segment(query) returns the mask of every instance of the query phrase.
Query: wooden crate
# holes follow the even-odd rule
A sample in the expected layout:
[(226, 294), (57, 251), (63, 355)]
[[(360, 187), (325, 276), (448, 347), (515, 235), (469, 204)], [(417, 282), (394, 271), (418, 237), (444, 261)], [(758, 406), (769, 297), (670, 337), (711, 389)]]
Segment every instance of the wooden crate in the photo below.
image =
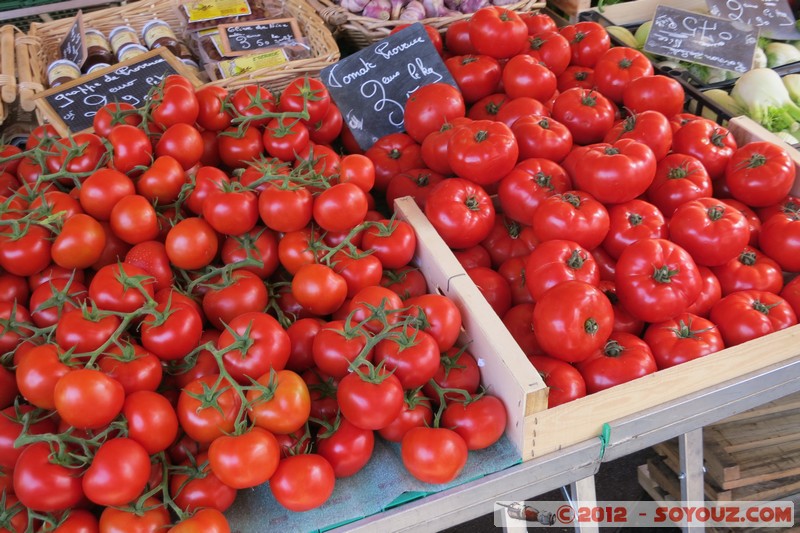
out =
[[(779, 363), (800, 358), (800, 325), (635, 380), (550, 409), (545, 408), (546, 389), (517, 346), (509, 338), (509, 334), (441, 239), (413, 202), (404, 198), (398, 208), (400, 215), (411, 222), (418, 234), (419, 262), (437, 271), (431, 287), (441, 288), (461, 305), (470, 331), (484, 331), (496, 349), (486, 352), (484, 364), (493, 367), (486, 375), (489, 383), (504, 400), (511, 416), (508, 432), (521, 451), (523, 460), (529, 460), (599, 436), (603, 425), (741, 377)], [(800, 154), (747, 117), (736, 117), (730, 121), (729, 128), (740, 144), (761, 139), (775, 142), (788, 148), (800, 170)], [(488, 357), (490, 353), (499, 354), (503, 361), (494, 361)], [(797, 179), (794, 194), (800, 194), (800, 179)]]
[(578, 21), (578, 16), (581, 12), (586, 11), (592, 8), (592, 0), (547, 0), (547, 7), (555, 11), (566, 19), (570, 23), (574, 23)]

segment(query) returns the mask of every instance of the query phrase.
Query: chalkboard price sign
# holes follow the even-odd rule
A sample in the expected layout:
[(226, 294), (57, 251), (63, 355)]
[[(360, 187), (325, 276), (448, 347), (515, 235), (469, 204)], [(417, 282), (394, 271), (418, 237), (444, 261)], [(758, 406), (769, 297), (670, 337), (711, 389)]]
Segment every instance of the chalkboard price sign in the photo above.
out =
[(421, 86), (439, 82), (457, 86), (421, 24), (415, 23), (408, 27), (323, 69), (320, 76), (343, 115), (345, 121), (362, 149), (368, 149), (379, 137), (404, 130), (404, 106), (411, 93)]
[(286, 18), (255, 22), (249, 22), (220, 25), (220, 35), (223, 51), (226, 56), (235, 56), (249, 54), (271, 48), (299, 45), (302, 41), (302, 36), (295, 18)]
[(61, 58), (71, 61), (81, 67), (87, 58), (88, 54), (87, 47), (85, 40), (85, 30), (81, 11), (79, 11), (75, 17), (75, 21), (61, 43), (59, 48), (61, 54)]
[(793, 40), (800, 39), (800, 34), (795, 25), (796, 19), (789, 4), (788, 0), (705, 0), (712, 15), (735, 21), (740, 21), (759, 29), (761, 35), (772, 39)]
[(656, 10), (651, 29), (644, 47), (645, 51), (655, 54), (704, 65), (743, 73), (751, 69), (758, 40), (758, 30), (741, 22), (712, 17), (659, 4)]
[(162, 47), (136, 57), (128, 61), (111, 66), (41, 93), (36, 98), (36, 105), (53, 125), (61, 135), (83, 131), (92, 128), (94, 116), (101, 107), (109, 103), (126, 102), (138, 108), (143, 105), (151, 87), (158, 84), (167, 76), (173, 74), (181, 74), (188, 78), (197, 87), (201, 82), (189, 72), (172, 53)]

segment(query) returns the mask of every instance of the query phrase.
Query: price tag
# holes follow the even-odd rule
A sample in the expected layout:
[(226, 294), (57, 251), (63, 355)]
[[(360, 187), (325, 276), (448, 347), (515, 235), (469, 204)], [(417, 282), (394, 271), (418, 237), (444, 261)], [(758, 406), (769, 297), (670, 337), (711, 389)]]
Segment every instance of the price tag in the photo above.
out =
[(735, 21), (740, 21), (759, 29), (761, 35), (772, 39), (789, 40), (800, 39), (800, 32), (796, 27), (796, 19), (787, 0), (706, 0), (709, 10), (712, 15)]
[(457, 86), (421, 24), (415, 23), (408, 27), (323, 69), (320, 76), (343, 115), (344, 119), (361, 148), (367, 150), (379, 137), (404, 130), (404, 106), (410, 94), (423, 85), (440, 82)]
[(271, 48), (279, 47), (296, 46), (302, 42), (302, 35), (299, 30), (298, 24), (294, 18), (287, 18), (264, 21), (257, 23), (249, 22), (220, 25), (220, 36), (222, 43), (223, 55), (228, 56), (244, 55)]
[(85, 40), (85, 30), (81, 11), (79, 11), (76, 16), (73, 24), (61, 43), (59, 47), (61, 58), (71, 61), (81, 67), (82, 67), (88, 56), (87, 46)]
[(87, 130), (92, 128), (94, 116), (101, 107), (109, 103), (122, 102), (128, 103), (139, 109), (144, 103), (151, 87), (158, 84), (167, 76), (173, 74), (180, 74), (186, 77), (197, 87), (202, 83), (166, 48), (158, 48), (127, 61), (106, 68), (38, 94), (35, 101), (37, 106), (62, 136)]
[(644, 47), (645, 51), (655, 54), (704, 65), (742, 73), (751, 69), (758, 40), (758, 30), (742, 22), (708, 16), (663, 5), (659, 5), (656, 10), (652, 27)]

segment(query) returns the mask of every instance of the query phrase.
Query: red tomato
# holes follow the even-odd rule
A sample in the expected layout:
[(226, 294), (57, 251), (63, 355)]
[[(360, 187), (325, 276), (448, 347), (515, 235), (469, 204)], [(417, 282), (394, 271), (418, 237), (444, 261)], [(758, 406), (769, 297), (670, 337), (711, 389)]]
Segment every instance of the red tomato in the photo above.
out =
[(314, 219), (321, 228), (327, 231), (338, 232), (346, 232), (363, 222), (368, 210), (367, 194), (359, 187), (352, 183), (339, 183), (322, 192), (314, 201), (312, 210)]
[(526, 258), (522, 257), (510, 258), (501, 264), (497, 271), (507, 282), (511, 291), (511, 301), (512, 305), (516, 305), (524, 303), (531, 303), (534, 301), (526, 285)]
[(661, 322), (672, 318), (685, 311), (699, 296), (702, 286), (701, 276), (694, 261), (688, 252), (673, 242), (662, 239), (643, 239), (632, 244), (624, 250), (617, 261), (615, 283), (621, 304), (635, 317), (647, 322)]
[(478, 52), (499, 59), (510, 58), (520, 53), (526, 45), (528, 33), (527, 26), (516, 12), (500, 6), (486, 6), (476, 11), (469, 20), (468, 28), (470, 41)]
[(76, 474), (75, 470), (50, 461), (51, 452), (49, 444), (44, 442), (36, 442), (24, 449), (17, 460), (13, 473), (13, 492), (23, 506), (34, 511), (47, 512), (53, 512), (62, 511), (73, 507), (80, 503), (84, 497), (81, 485), (81, 477)]
[(458, 476), (466, 463), (468, 452), (467, 446), (463, 438), (457, 433), (451, 429), (432, 427), (418, 427), (410, 430), (404, 435), (401, 444), (401, 455), (405, 468), (417, 479), (426, 483), (440, 484), (450, 482)]
[(248, 84), (236, 90), (230, 98), (230, 103), (237, 117), (243, 117), (248, 126), (258, 127), (266, 124), (271, 121), (271, 117), (263, 115), (276, 112), (276, 100), (272, 93), (265, 87), (252, 84)]
[(123, 173), (113, 169), (102, 168), (96, 171), (83, 181), (79, 196), (81, 207), (90, 215), (98, 220), (109, 220), (113, 208), (120, 199), (126, 196), (136, 194), (134, 183)]
[(307, 76), (298, 76), (282, 91), (278, 106), (279, 111), (303, 114), (308, 114), (304, 119), (307, 123), (312, 124), (324, 118), (331, 103), (331, 98), (326, 86), (318, 79)]
[[(209, 443), (219, 437), (233, 432), (235, 420), (241, 404), (241, 399), (230, 383), (216, 375), (207, 375), (194, 380), (184, 387), (180, 394), (176, 410), (181, 427), (188, 436), (200, 443)], [(216, 398), (216, 404), (212, 406), (203, 400), (212, 396)]]
[(253, 427), (243, 434), (225, 435), (216, 438), (211, 444), (208, 451), (209, 462), (213, 472), (225, 485), (238, 489), (252, 488), (266, 482), (275, 472), (280, 461), (280, 451), (278, 443), (273, 434), (259, 427)]
[[(427, 24), (422, 24), (429, 38), (439, 54), (442, 55), (443, 51), (443, 44), (442, 37), (437, 28)], [(396, 24), (390, 32), (390, 35), (398, 32), (411, 25), (407, 23), (399, 23), (401, 24)]]
[(228, 522), (222, 512), (214, 508), (205, 508), (195, 512), (191, 517), (184, 519), (169, 529), (166, 533), (193, 533), (201, 531), (204, 533), (230, 533), (230, 527)]
[(586, 396), (586, 384), (580, 372), (573, 366), (560, 360), (541, 355), (529, 357), (531, 362), (549, 388), (548, 395), (548, 409), (582, 397)]
[(639, 113), (646, 110), (652, 110), (659, 111), (667, 117), (672, 117), (681, 113), (683, 109), (685, 98), (685, 92), (680, 82), (669, 76), (659, 74), (637, 78), (631, 81), (624, 89), (622, 103), (631, 113)]
[(281, 460), (276, 471), (270, 481), (270, 488), (275, 499), (284, 507), (292, 511), (299, 512), (306, 511), (318, 507), (327, 501), (333, 492), (335, 481), (335, 472), (330, 463), (321, 455), (313, 454), (298, 454)]
[(223, 512), (233, 504), (237, 493), (236, 489), (223, 484), (211, 469), (207, 459), (207, 453), (201, 453), (190, 461), (184, 461), (181, 465), (182, 469), (171, 474), (169, 480), (170, 491), (174, 502), (180, 509), (190, 512), (202, 508), (213, 508)]
[(792, 307), (796, 315), (800, 316), (800, 282), (800, 278), (796, 277), (784, 286), (779, 295), (786, 300)]
[(112, 158), (110, 166), (122, 173), (127, 174), (135, 170), (137, 166), (147, 166), (151, 165), (153, 151), (151, 141), (143, 130), (127, 124), (122, 124), (113, 127), (108, 135), (107, 139), (112, 147)]
[[(528, 47), (524, 49), (524, 53), (543, 63), (558, 77), (567, 69), (571, 59), (571, 51), (569, 41), (557, 31), (557, 27), (548, 28), (531, 33), (529, 25), (529, 32)], [(525, 18), (523, 13), (521, 18)]]
[(144, 490), (148, 480), (150, 471), (150, 459), (148, 453), (142, 445), (130, 438), (114, 438), (103, 443), (97, 451), (91, 463), (82, 478), (82, 484), (83, 492), (90, 501), (99, 505), (110, 506), (123, 506), (135, 500)]
[(553, 195), (564, 193), (572, 188), (572, 183), (566, 172), (561, 166), (547, 159), (535, 159), (523, 160), (509, 173), (501, 180), (498, 189), (498, 198), (503, 212), (509, 217), (523, 224), (530, 225), (533, 220), (533, 214), (545, 199)]
[(546, 66), (530, 55), (526, 54), (520, 54), (510, 58), (503, 68), (502, 77), (503, 89), (507, 95), (513, 99), (524, 97), (530, 97), (541, 102), (546, 102), (555, 94), (557, 87), (557, 79), (555, 74)]
[(763, 207), (778, 203), (790, 193), (795, 180), (795, 166), (793, 161), (786, 150), (779, 146), (770, 142), (751, 142), (737, 149), (729, 159), (725, 171), (725, 180), (732, 196), (750, 206)]
[(557, 163), (563, 160), (573, 147), (572, 135), (567, 127), (555, 120), (543, 115), (528, 115), (520, 118), (511, 125), (511, 129), (517, 140), (519, 151), (519, 158), (523, 165), (529, 158), (541, 158)]
[(404, 110), (404, 127), (409, 136), (418, 143), (422, 143), (427, 135), (440, 130), (442, 125), (454, 119), (465, 116), (465, 100), (458, 88), (442, 82), (425, 85), (415, 90), (407, 100)]
[(199, 103), (191, 84), (186, 85), (179, 83), (171, 85), (165, 85), (163, 90), (155, 92), (153, 96), (152, 118), (158, 126), (165, 130), (171, 126), (181, 123), (191, 125), (195, 123), (199, 115)]
[(155, 160), (150, 168), (136, 179), (136, 192), (151, 201), (161, 204), (168, 204), (177, 200), (186, 181), (184, 169), (178, 159), (169, 155), (162, 155)]
[(496, 92), (503, 71), (498, 60), (488, 55), (479, 54), (475, 55), (452, 56), (445, 61), (445, 65), (460, 89), (464, 102), (470, 104)]
[(439, 367), (440, 357), (437, 341), (429, 334), (412, 327), (405, 327), (395, 330), (396, 334), (377, 343), (374, 352), (374, 360), (375, 364), (383, 363), (385, 368), (393, 373), (398, 379), (404, 389), (409, 390), (421, 387), (434, 377)]
[(762, 225), (759, 237), (759, 243), (761, 250), (773, 259), (787, 272), (800, 272), (800, 212), (793, 212), (789, 211), (773, 214)]
[(201, 338), (203, 322), (199, 308), (193, 300), (172, 289), (164, 289), (155, 295), (155, 307), (143, 316), (140, 328), (142, 345), (163, 361), (175, 360), (185, 357), (199, 344)]
[(10, 274), (27, 277), (39, 273), (47, 267), (51, 259), (51, 251), (50, 232), (42, 226), (31, 225), (26, 228), (22, 228), (16, 236), (6, 233), (0, 233), (0, 266)]
[(568, 192), (547, 197), (534, 212), (532, 223), (536, 236), (540, 242), (557, 239), (564, 239), (573, 240), (588, 250), (592, 250), (601, 244), (606, 237), (610, 226), (610, 221), (608, 212), (603, 205), (587, 193), (579, 191), (566, 191)]
[(582, 149), (573, 150), (563, 163), (576, 187), (591, 195), (603, 204), (614, 204), (627, 202), (643, 194), (654, 180), (656, 169), (656, 160), (653, 152), (646, 144), (630, 139), (621, 139), (612, 145), (601, 143), (589, 145)]
[(421, 147), (411, 136), (405, 133), (393, 133), (380, 138), (363, 154), (373, 162), (375, 169), (375, 188), (381, 191), (385, 191), (392, 177), (397, 174), (416, 168), (421, 168), (425, 166), (421, 156)]
[(276, 319), (264, 312), (245, 312), (228, 321), (217, 342), (217, 349), (222, 352), (223, 365), (231, 377), (240, 384), (249, 384), (251, 378), (256, 379), (272, 370), (278, 371), (284, 368), (289, 357), (290, 349), (290, 340), (288, 335)]
[(468, 120), (498, 120), (497, 116), (502, 109), (511, 99), (504, 93), (495, 93), (479, 100), (472, 105), (468, 111), (467, 116)]
[(109, 347), (97, 361), (98, 368), (103, 372), (116, 380), (122, 385), (126, 395), (142, 390), (155, 391), (161, 383), (163, 373), (160, 359), (134, 342)]
[(655, 176), (646, 193), (647, 199), (657, 207), (668, 219), (680, 205), (688, 201), (711, 196), (712, 192), (711, 179), (701, 161), (692, 156), (675, 152), (666, 156), (658, 162)]
[(637, 49), (622, 46), (608, 49), (602, 54), (593, 66), (595, 86), (602, 94), (617, 104), (622, 104), (624, 90), (633, 80), (654, 74), (653, 64), (647, 56)]
[(577, 367), (584, 379), (589, 394), (601, 391), (655, 372), (657, 368), (655, 359), (647, 343), (635, 335), (622, 332), (614, 332), (602, 348), (587, 359), (579, 363)]
[(600, 142), (614, 125), (616, 112), (614, 104), (601, 94), (593, 90), (574, 87), (563, 91), (555, 99), (552, 110), (552, 117), (566, 126), (570, 131), (576, 144), (583, 145)]
[(269, 371), (258, 378), (258, 382), (265, 387), (272, 387), (272, 394), (267, 396), (257, 389), (249, 390), (247, 394), (247, 400), (251, 403), (248, 409), (248, 415), (255, 425), (275, 434), (288, 434), (301, 429), (308, 419), (311, 411), (311, 400), (307, 385), (299, 375), (289, 370), (278, 370), (274, 375)]
[(357, 427), (345, 419), (341, 419), (338, 426), (329, 430), (325, 430), (316, 436), (317, 453), (327, 460), (332, 466), (336, 478), (342, 478), (352, 476), (361, 470), (371, 458), (374, 446), (374, 432)]
[(597, 22), (589, 21), (584, 21), (561, 27), (559, 31), (569, 42), (571, 51), (571, 64), (590, 67), (594, 67), (600, 59), (610, 49), (610, 38), (604, 27)]
[(558, 91), (563, 92), (571, 88), (594, 89), (594, 70), (590, 67), (586, 67), (575, 65), (570, 65), (557, 77), (557, 87)]
[(736, 291), (724, 297), (713, 306), (710, 313), (710, 320), (717, 325), (726, 347), (734, 346), (792, 326), (797, 323), (797, 317), (789, 303), (781, 297), (773, 293), (755, 290)]
[(149, 497), (143, 503), (144, 510), (140, 513), (118, 509), (113, 507), (107, 507), (101, 512), (99, 523), (100, 531), (107, 533), (129, 533), (133, 531), (140, 533), (160, 531), (169, 527), (171, 520), (169, 512), (162, 502), (154, 497)]
[(610, 227), (602, 246), (614, 259), (618, 259), (626, 247), (639, 240), (649, 238), (667, 238), (668, 228), (664, 217), (657, 207), (642, 200), (634, 199), (627, 202), (610, 206), (609, 211)]
[(199, 131), (194, 127), (188, 124), (175, 124), (167, 129), (160, 138), (155, 147), (155, 157), (170, 156), (177, 160), (185, 171), (198, 164), (203, 154), (204, 143)]
[(55, 408), (64, 422), (78, 429), (97, 429), (105, 427), (121, 412), (125, 396), (125, 392), (121, 384), (114, 379), (99, 371), (86, 368), (71, 371), (67, 373), (56, 382), (54, 390), (54, 400)]
[(463, 438), (469, 450), (480, 450), (490, 446), (499, 440), (505, 430), (507, 415), (505, 407), (501, 400), (495, 396), (483, 395), (476, 399), (465, 401), (456, 401), (449, 403), (442, 413), (441, 424), (453, 430)]
[(538, 242), (531, 227), (522, 225), (504, 216), (500, 216), (495, 219), (494, 228), (488, 237), (482, 242), (482, 246), (489, 251), (493, 267), (497, 269), (510, 258), (526, 256), (537, 246)]
[(738, 148), (735, 140), (728, 130), (709, 121), (691, 121), (677, 130), (673, 136), (673, 151), (694, 156), (703, 164), (712, 181), (725, 175), (728, 163)]
[(155, 240), (159, 234), (157, 215), (154, 207), (146, 197), (136, 194), (123, 197), (117, 202), (112, 209), (109, 220), (111, 228), (115, 235), (128, 244), (136, 244), (146, 241)]
[(448, 245), (453, 248), (467, 248), (483, 241), (490, 233), (494, 223), (495, 215), (495, 210), (490, 198), (484, 189), (479, 185), (465, 179), (456, 178), (445, 180), (437, 185), (431, 192), (425, 207), (425, 214)]
[(669, 152), (672, 144), (672, 130), (668, 119), (662, 114), (656, 111), (647, 110), (629, 116), (615, 125), (605, 136), (604, 142), (615, 144), (618, 140), (627, 138), (638, 141), (646, 145), (652, 150), (657, 162), (661, 161)]
[(720, 283), (713, 271), (708, 267), (702, 266), (698, 266), (698, 271), (700, 272), (702, 285), (701, 291), (694, 303), (687, 308), (687, 312), (706, 318), (707, 318), (711, 308), (722, 296)]
[(469, 19), (465, 19), (457, 20), (453, 23), (449, 25), (445, 33), (445, 37), (444, 42), (446, 50), (450, 53), (457, 55), (464, 55), (476, 53), (476, 50), (470, 38), (469, 27)]
[(530, 115), (549, 117), (550, 111), (545, 105), (538, 100), (528, 96), (520, 96), (506, 101), (500, 108), (496, 114), (494, 120), (505, 123), (507, 126), (511, 127), (519, 120)]
[(402, 411), (404, 403), (403, 388), (399, 379), (387, 370), (381, 369), (373, 372), (363, 377), (356, 372), (350, 372), (340, 381), (337, 391), (337, 399), (342, 415), (353, 424), (363, 429), (378, 430), (390, 424)]
[(178, 420), (177, 415), (172, 405), (165, 397), (158, 393), (144, 390), (134, 392), (128, 395), (125, 400), (122, 411), (128, 424), (128, 436), (142, 446), (150, 456), (165, 450), (175, 441), (178, 433)]
[(228, 92), (224, 87), (207, 85), (196, 91), (195, 95), (198, 102), (199, 111), (196, 123), (205, 130), (218, 131), (226, 129), (231, 124), (231, 117), (224, 107), (228, 99)]
[(527, 257), (525, 268), (525, 284), (533, 299), (538, 300), (549, 289), (565, 281), (572, 280), (577, 280), (585, 282), (593, 286), (598, 286), (600, 279), (599, 272), (596, 264), (590, 253), (583, 247), (573, 241), (556, 239), (540, 243)]
[(72, 370), (61, 361), (59, 348), (52, 344), (45, 344), (33, 348), (19, 359), (15, 373), (17, 387), (21, 396), (34, 406), (44, 409), (55, 409), (54, 393), (55, 385), (60, 378)]
[(414, 393), (410, 391), (406, 395), (404, 407), (398, 417), (387, 426), (379, 430), (379, 434), (386, 440), (393, 442), (401, 442), (405, 434), (411, 429), (418, 427), (429, 427), (433, 421), (433, 415), (430, 400), (424, 396), (421, 392)]
[(434, 336), (439, 346), (439, 350), (443, 352), (454, 346), (460, 332), (462, 323), (460, 310), (452, 300), (440, 294), (426, 294), (405, 300), (405, 305), (409, 307), (408, 315), (417, 317), (422, 313), (426, 319), (421, 321), (420, 328)]
[(740, 211), (712, 198), (702, 198), (686, 202), (677, 208), (670, 219), (669, 226), (670, 239), (690, 253), (697, 264), (708, 266), (720, 266), (735, 258), (748, 243), (750, 238), (748, 222)]
[(398, 270), (384, 270), (380, 284), (398, 294), (402, 300), (407, 300), (413, 297), (419, 296), (427, 292), (427, 285), (424, 277), (418, 269), (411, 267), (406, 267)]
[(218, 136), (220, 157), (223, 163), (228, 166), (234, 168), (243, 168), (250, 162), (256, 159), (261, 153), (263, 149), (262, 134), (258, 128), (250, 124), (240, 133), (238, 128), (233, 127), (226, 129), (223, 133)]
[(218, 237), (212, 227), (203, 219), (195, 217), (188, 217), (171, 228), (167, 234), (165, 244), (167, 255), (172, 265), (178, 268), (190, 270), (199, 269), (211, 263), (217, 253), (218, 247)]
[(292, 281), (292, 292), (300, 305), (319, 316), (329, 315), (341, 307), (347, 295), (347, 284), (344, 278), (329, 267), (321, 264), (308, 264), (300, 267)]
[(210, 193), (203, 204), (203, 217), (214, 230), (224, 235), (242, 235), (253, 229), (259, 218), (258, 203), (258, 197), (251, 191), (239, 188), (233, 188), (229, 190), (218, 190)]
[(683, 313), (674, 318), (663, 322), (651, 324), (647, 329), (644, 336), (644, 340), (650, 347), (659, 369), (668, 368), (722, 350), (724, 346), (722, 337), (716, 325), (705, 318), (689, 313)]

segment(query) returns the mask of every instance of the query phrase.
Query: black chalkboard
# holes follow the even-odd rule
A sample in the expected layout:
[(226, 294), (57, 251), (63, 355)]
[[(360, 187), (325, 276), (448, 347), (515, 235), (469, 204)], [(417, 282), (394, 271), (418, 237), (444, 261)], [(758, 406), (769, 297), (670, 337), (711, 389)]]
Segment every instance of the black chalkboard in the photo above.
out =
[(73, 24), (62, 41), (59, 48), (61, 54), (61, 58), (71, 61), (81, 67), (85, 61), (88, 55), (85, 39), (84, 26), (81, 12), (79, 11), (76, 16)]
[(421, 24), (415, 23), (400, 31), (323, 69), (320, 76), (343, 115), (345, 121), (362, 149), (368, 149), (379, 137), (404, 130), (403, 116), (405, 104), (410, 94), (421, 86), (439, 82), (457, 86)]
[(738, 72), (745, 72), (751, 70), (758, 38), (758, 31), (752, 27), (741, 22), (712, 17), (659, 4), (656, 10), (651, 29), (644, 47), (645, 51), (655, 54)]
[(160, 48), (130, 60), (101, 70), (43, 93), (40, 100), (44, 100), (46, 113), (52, 122), (71, 132), (75, 133), (92, 127), (94, 115), (104, 104), (116, 102), (126, 102), (138, 108), (142, 106), (151, 87), (158, 84), (169, 74), (185, 73), (174, 66), (175, 58), (167, 51)]
[(720, 17), (735, 21), (740, 21), (759, 29), (760, 35), (774, 39), (791, 40), (800, 39), (800, 34), (795, 25), (796, 19), (787, 0), (706, 0), (711, 14)]
[(295, 19), (288, 18), (266, 21), (262, 21), (258, 23), (249, 22), (225, 25), (220, 26), (220, 34), (226, 55), (239, 55), (269, 48), (297, 45), (301, 39), (300, 32)]

